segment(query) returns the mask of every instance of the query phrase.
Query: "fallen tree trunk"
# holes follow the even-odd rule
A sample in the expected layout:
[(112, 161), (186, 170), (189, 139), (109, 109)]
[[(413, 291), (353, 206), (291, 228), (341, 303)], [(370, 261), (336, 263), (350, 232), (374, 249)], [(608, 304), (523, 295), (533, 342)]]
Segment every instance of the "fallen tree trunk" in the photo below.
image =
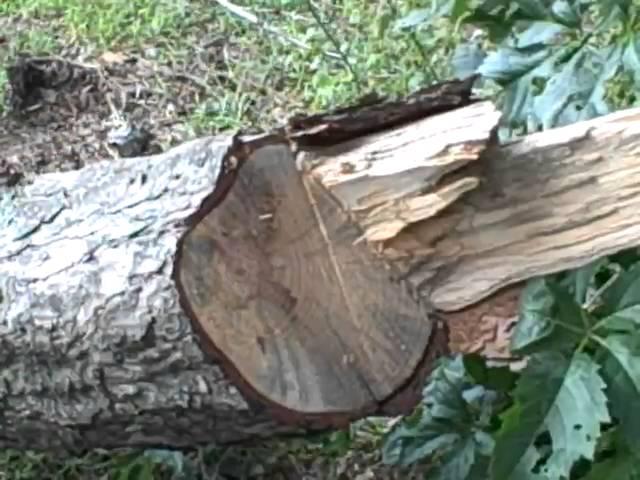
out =
[(485, 308), (507, 291), (510, 306), (502, 315), (513, 316), (518, 283), (531, 277), (568, 268), (640, 243), (636, 200), (640, 179), (637, 109), (535, 135), (506, 146), (491, 145), (498, 114), (489, 102), (477, 103), (379, 132), (358, 132), (358, 137), (326, 148), (297, 136), (299, 156), (294, 155), (289, 136), (268, 135), (243, 141), (236, 137), (198, 139), (161, 155), (99, 163), (74, 172), (43, 175), (29, 185), (4, 190), (0, 207), (0, 312), (2, 428), (0, 446), (78, 451), (94, 447), (157, 446), (185, 447), (208, 442), (229, 443), (337, 426), (364, 415), (409, 411), (435, 358), (450, 351), (492, 349), (470, 337), (466, 322), (446, 321), (471, 308)]

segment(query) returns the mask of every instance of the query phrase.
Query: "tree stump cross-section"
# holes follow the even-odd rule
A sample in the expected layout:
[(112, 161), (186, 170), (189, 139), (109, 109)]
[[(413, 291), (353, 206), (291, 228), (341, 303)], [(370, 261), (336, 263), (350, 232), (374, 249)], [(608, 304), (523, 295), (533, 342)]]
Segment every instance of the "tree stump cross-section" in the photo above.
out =
[(432, 347), (433, 323), (428, 317), (427, 307), (407, 286), (391, 280), (393, 268), (366, 248), (352, 248), (363, 232), (345, 214), (327, 191), (298, 173), (293, 154), (285, 144), (261, 148), (258, 158), (249, 158), (242, 167), (232, 189), (220, 205), (196, 224), (183, 240), (176, 269), (185, 308), (200, 327), (213, 350), (224, 355), (224, 360), (261, 399), (269, 402), (281, 419), (324, 414), (359, 416), (374, 411), (411, 378), (423, 359), (426, 349)]

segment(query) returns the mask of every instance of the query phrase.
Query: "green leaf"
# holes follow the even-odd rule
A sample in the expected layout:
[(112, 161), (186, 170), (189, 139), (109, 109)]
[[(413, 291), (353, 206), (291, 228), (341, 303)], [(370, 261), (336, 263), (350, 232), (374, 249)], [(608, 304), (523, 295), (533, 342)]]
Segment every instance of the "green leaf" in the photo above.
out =
[(612, 414), (619, 420), (621, 430), (630, 445), (636, 448), (640, 447), (640, 339), (637, 335), (612, 335), (604, 339), (603, 347), (607, 355), (603, 363), (602, 375), (607, 385), (607, 390), (611, 406)]
[(622, 55), (622, 62), (625, 69), (633, 75), (637, 89), (640, 85), (640, 36), (634, 35), (629, 40)]
[(546, 352), (532, 356), (519, 381), (514, 393), (515, 403), (503, 416), (503, 423), (496, 439), (496, 445), (491, 467), (492, 478), (496, 480), (514, 480), (522, 478), (531, 473), (531, 466), (541, 457), (534, 442), (542, 432), (548, 431), (553, 445), (552, 455), (542, 465), (541, 473), (553, 480), (568, 476), (572, 465), (582, 457), (588, 460), (593, 458), (596, 442), (600, 434), (600, 424), (610, 420), (607, 408), (607, 400), (603, 391), (605, 385), (598, 373), (598, 366), (587, 355), (580, 353), (568, 357), (556, 352)]
[(626, 17), (629, 13), (629, 9), (631, 5), (631, 0), (605, 0), (603, 2), (606, 6), (606, 8), (613, 9), (618, 8)]
[[(613, 32), (621, 27), (633, 32), (631, 24), (624, 26), (633, 17), (626, 17), (618, 7), (604, 8), (599, 12), (605, 17), (594, 21), (590, 8), (594, 1), (581, 3), (565, 0), (521, 0), (513, 2), (493, 2), (493, 6), (508, 4), (513, 8), (498, 10), (507, 33), (500, 32), (501, 42), (496, 52), (490, 53), (478, 70), (480, 74), (504, 87), (500, 105), (503, 116), (503, 126), (500, 132), (501, 138), (573, 123), (609, 113), (621, 103), (627, 106), (640, 104), (640, 95), (625, 91), (624, 86), (618, 86), (612, 101), (607, 82), (621, 66), (623, 50), (628, 59), (624, 67), (628, 73), (633, 72), (636, 87), (640, 89), (640, 72), (636, 65), (640, 60), (636, 41), (629, 41), (630, 33), (616, 37)], [(493, 10), (483, 10), (479, 6), (473, 15), (466, 17), (467, 21), (475, 24), (482, 19), (482, 14), (491, 16)], [(481, 27), (490, 32), (497, 20), (491, 18)], [(623, 43), (610, 43), (617, 38), (623, 38)], [(534, 49), (528, 52), (522, 48)]]
[(531, 23), (528, 28), (518, 35), (516, 39), (516, 46), (519, 48), (524, 48), (536, 45), (551, 43), (559, 34), (568, 30), (568, 28), (561, 24), (549, 21), (537, 21)]
[(417, 417), (401, 421), (386, 437), (383, 446), (383, 461), (388, 464), (410, 465), (430, 457), (430, 463), (435, 463), (431, 475), (435, 478), (453, 478), (464, 480), (476, 463), (481, 461), (481, 457), (490, 455), (493, 445), (492, 439), (482, 431), (489, 426), (497, 400), (497, 395), (479, 385), (474, 385), (465, 370), (461, 356), (443, 362), (437, 367), (424, 391), (424, 400), (422, 409)]
[(144, 456), (148, 458), (153, 462), (164, 465), (169, 467), (178, 474), (181, 474), (187, 470), (186, 466), (189, 460), (182, 452), (178, 451), (158, 449), (148, 449), (144, 451)]
[(618, 452), (613, 456), (601, 462), (595, 463), (587, 475), (582, 478), (582, 480), (636, 480), (640, 479), (640, 457), (637, 456), (626, 450)]
[(543, 277), (529, 281), (521, 297), (520, 317), (511, 340), (511, 348), (514, 353), (521, 354), (529, 354), (549, 349), (568, 350), (574, 347), (584, 339), (589, 333), (588, 329), (591, 323), (587, 313), (582, 310), (565, 287), (548, 277)]
[(601, 327), (613, 332), (622, 333), (622, 332), (632, 334), (636, 332), (640, 329), (640, 305), (635, 305), (619, 311), (608, 316), (599, 322)]
[(598, 49), (594, 48), (590, 49), (589, 64), (589, 69), (599, 73), (594, 82), (590, 93), (573, 102), (575, 105), (580, 107), (580, 111), (575, 116), (575, 121), (588, 120), (611, 112), (611, 107), (606, 99), (607, 87), (606, 89), (607, 82), (619, 69), (621, 60), (622, 50), (621, 45), (613, 45)]
[(430, 8), (415, 9), (405, 16), (396, 21), (394, 27), (395, 31), (402, 30), (411, 30), (415, 29), (419, 26), (424, 26), (428, 25), (433, 21), (437, 19), (450, 14), (454, 5), (454, 0), (432, 0)]
[(524, 14), (528, 17), (534, 20), (542, 20), (546, 18), (548, 14), (548, 12), (543, 2), (539, 0), (516, 0), (513, 2), (518, 5)]
[(468, 474), (466, 480), (489, 480), (489, 469), (491, 457), (482, 455), (484, 456), (477, 456), (476, 460)]
[(482, 63), (486, 55), (485, 53), (479, 44), (475, 42), (468, 42), (457, 46), (452, 56), (451, 62), (454, 75), (458, 78), (464, 79), (474, 74)]
[(504, 113), (505, 124), (511, 127), (521, 127), (527, 125), (527, 131), (539, 129), (540, 120), (533, 109), (539, 83), (546, 84), (549, 78), (555, 75), (564, 58), (571, 49), (567, 46), (561, 48), (544, 46), (545, 56), (538, 59), (539, 63), (535, 65), (524, 75), (512, 78), (505, 88), (503, 99), (501, 103), (501, 108)]
[(553, 330), (554, 298), (545, 278), (536, 278), (529, 281), (521, 295), (520, 306), (520, 316), (512, 337), (511, 344), (511, 349), (516, 353), (525, 353), (532, 350), (538, 344), (549, 337)]
[(519, 48), (508, 46), (503, 47), (494, 52), (490, 53), (478, 69), (478, 72), (486, 78), (503, 85), (510, 83), (523, 76), (538, 66), (551, 55), (551, 51), (545, 44), (533, 44), (523, 48)]
[(555, 20), (569, 27), (575, 28), (579, 28), (580, 24), (580, 17), (573, 4), (566, 0), (556, 0), (551, 7), (552, 14)]
[(640, 264), (636, 264), (627, 270), (620, 273), (617, 279), (603, 292), (602, 297), (606, 311), (611, 313), (620, 311), (634, 305), (640, 304)]
[(593, 100), (593, 93), (599, 82), (603, 81), (600, 74), (596, 74), (593, 70), (592, 64), (595, 60), (592, 49), (580, 47), (570, 56), (569, 61), (561, 65), (556, 72), (549, 79), (543, 92), (535, 98), (534, 107), (536, 116), (540, 119), (543, 129), (574, 123), (579, 120), (591, 118), (593, 112), (597, 113), (597, 109), (589, 103)]
[(438, 466), (429, 472), (429, 478), (435, 480), (457, 480), (466, 479), (471, 471), (475, 461), (476, 451), (476, 446), (475, 439), (471, 436), (465, 438), (462, 443), (453, 450), (449, 451)]
[(463, 357), (465, 369), (475, 382), (491, 390), (499, 392), (510, 392), (514, 386), (517, 379), (518, 375), (512, 371), (508, 366), (493, 366), (489, 367), (487, 364), (487, 359), (478, 354), (468, 354)]
[(452, 20), (456, 21), (468, 12), (470, 6), (469, 4), (469, 0), (454, 0), (450, 15)]
[(556, 322), (564, 326), (571, 327), (575, 330), (582, 330), (582, 333), (575, 332), (572, 340), (577, 343), (583, 339), (588, 335), (588, 331), (592, 323), (587, 312), (582, 309), (581, 305), (579, 305), (569, 291), (561, 284), (548, 279), (548, 286), (554, 297)]
[(609, 261), (605, 256), (582, 267), (568, 272), (566, 278), (562, 280), (562, 285), (565, 285), (573, 295), (575, 300), (579, 305), (583, 305), (587, 300), (589, 289), (595, 287), (595, 277), (602, 268), (609, 264)]

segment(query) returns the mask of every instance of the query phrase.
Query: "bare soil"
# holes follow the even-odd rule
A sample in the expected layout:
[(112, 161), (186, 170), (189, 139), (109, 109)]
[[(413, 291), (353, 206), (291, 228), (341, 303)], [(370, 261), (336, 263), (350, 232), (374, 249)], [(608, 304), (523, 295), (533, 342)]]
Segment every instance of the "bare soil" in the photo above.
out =
[[(146, 59), (117, 54), (105, 54), (91, 63), (79, 60), (59, 57), (36, 57), (22, 54), (7, 70), (8, 90), (5, 94), (7, 114), (0, 120), (0, 176), (9, 184), (34, 174), (80, 168), (90, 163), (120, 156), (132, 156), (156, 153), (185, 140), (190, 134), (186, 124), (188, 115), (198, 99), (201, 88), (185, 76)], [(123, 144), (114, 143), (109, 135), (128, 128), (138, 136), (138, 144), (126, 150), (127, 141)]]

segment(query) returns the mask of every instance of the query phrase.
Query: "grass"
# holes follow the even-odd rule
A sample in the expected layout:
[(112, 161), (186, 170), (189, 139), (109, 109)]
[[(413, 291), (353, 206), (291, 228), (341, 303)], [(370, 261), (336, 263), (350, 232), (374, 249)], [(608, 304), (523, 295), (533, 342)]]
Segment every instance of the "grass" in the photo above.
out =
[[(321, 110), (348, 103), (373, 90), (383, 94), (400, 95), (448, 74), (444, 59), (456, 44), (457, 37), (441, 27), (414, 37), (393, 28), (393, 21), (423, 3), (415, 0), (388, 0), (385, 8), (367, 0), (344, 0), (340, 2), (296, 0), (259, 0), (242, 2), (270, 26), (277, 27), (284, 36), (305, 43), (309, 48), (301, 48), (236, 16), (216, 3), (202, 0), (105, 0), (90, 2), (83, 0), (4, 0), (0, 5), (0, 18), (46, 22), (34, 29), (24, 30), (11, 45), (10, 51), (31, 50), (41, 53), (55, 51), (63, 44), (81, 45), (91, 51), (155, 48), (162, 59), (171, 60), (189, 55), (191, 40), (204, 32), (226, 38), (233, 47), (242, 54), (227, 65), (226, 76), (235, 81), (237, 89), (229, 89), (228, 85), (212, 87), (209, 98), (213, 99), (193, 111), (192, 120), (195, 133), (209, 128), (228, 129), (248, 124), (263, 126), (281, 120), (293, 110)], [(264, 98), (278, 99), (277, 108), (265, 107)]]
[[(210, 0), (3, 0), (0, 4), (0, 30), (8, 31), (9, 47), (0, 53), (0, 88), (6, 80), (4, 67), (18, 52), (27, 51), (38, 54), (58, 54), (71, 46), (96, 55), (106, 51), (154, 49), (158, 61), (170, 65), (187, 62), (193, 55), (194, 44), (203, 38), (222, 39), (224, 62), (213, 64), (205, 79), (207, 93), (199, 104), (193, 106), (186, 121), (195, 135), (206, 131), (233, 129), (250, 126), (267, 127), (298, 111), (316, 111), (350, 103), (372, 91), (388, 95), (401, 95), (449, 74), (448, 57), (460, 38), (444, 25), (436, 25), (413, 36), (393, 28), (395, 21), (425, 3), (418, 0), (389, 0), (383, 3), (364, 0), (254, 0), (236, 1), (282, 33), (278, 36), (233, 14)], [(184, 463), (198, 471), (219, 465), (222, 453), (213, 447), (184, 456), (162, 452), (127, 452), (123, 454), (93, 453), (84, 458), (59, 460), (35, 453), (10, 451), (0, 452), (0, 479), (79, 478), (110, 478), (127, 479), (165, 478), (166, 465)], [(380, 436), (380, 428), (374, 427), (374, 433), (364, 441), (337, 433), (316, 441), (273, 445), (270, 455), (275, 458), (324, 458), (331, 460), (349, 455), (356, 448), (371, 448)], [(291, 39), (306, 46), (295, 45)]]

